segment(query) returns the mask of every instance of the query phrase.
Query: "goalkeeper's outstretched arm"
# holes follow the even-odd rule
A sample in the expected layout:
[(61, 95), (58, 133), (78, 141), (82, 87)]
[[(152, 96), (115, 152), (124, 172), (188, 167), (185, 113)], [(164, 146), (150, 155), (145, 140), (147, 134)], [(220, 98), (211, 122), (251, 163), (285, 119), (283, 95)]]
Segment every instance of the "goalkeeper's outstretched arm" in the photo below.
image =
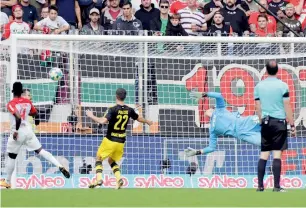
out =
[(206, 154), (213, 152), (216, 150), (217, 140), (217, 136), (213, 133), (211, 133), (210, 136), (209, 146), (199, 150), (193, 149), (189, 147), (189, 148), (185, 150), (186, 156), (190, 157), (193, 156), (197, 155)]
[(216, 108), (225, 108), (225, 102), (223, 96), (222, 97), (221, 93), (211, 92), (204, 93), (198, 92), (191, 92), (190, 95), (191, 98), (198, 99), (208, 97), (217, 99), (216, 100)]

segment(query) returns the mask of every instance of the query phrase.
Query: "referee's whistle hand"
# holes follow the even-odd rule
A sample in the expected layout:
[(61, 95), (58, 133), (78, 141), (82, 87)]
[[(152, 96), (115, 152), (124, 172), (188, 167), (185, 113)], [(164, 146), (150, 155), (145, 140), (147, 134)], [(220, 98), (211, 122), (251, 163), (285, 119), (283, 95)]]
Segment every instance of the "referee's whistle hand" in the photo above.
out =
[(290, 133), (291, 131), (291, 136), (295, 137), (296, 135), (296, 129), (295, 128), (291, 128)]

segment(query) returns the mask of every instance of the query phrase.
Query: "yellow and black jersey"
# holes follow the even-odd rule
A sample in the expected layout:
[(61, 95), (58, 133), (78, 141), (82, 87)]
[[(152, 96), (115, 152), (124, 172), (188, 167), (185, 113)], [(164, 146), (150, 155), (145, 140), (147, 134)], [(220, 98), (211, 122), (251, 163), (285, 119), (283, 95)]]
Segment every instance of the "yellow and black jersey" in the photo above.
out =
[(116, 105), (114, 106), (109, 108), (105, 115), (105, 118), (109, 121), (107, 133), (106, 137), (110, 140), (115, 142), (124, 143), (126, 139), (126, 129), (129, 119), (132, 118), (133, 120), (137, 120), (139, 116), (135, 111), (134, 109), (129, 107), (125, 105), (121, 106), (122, 105)]

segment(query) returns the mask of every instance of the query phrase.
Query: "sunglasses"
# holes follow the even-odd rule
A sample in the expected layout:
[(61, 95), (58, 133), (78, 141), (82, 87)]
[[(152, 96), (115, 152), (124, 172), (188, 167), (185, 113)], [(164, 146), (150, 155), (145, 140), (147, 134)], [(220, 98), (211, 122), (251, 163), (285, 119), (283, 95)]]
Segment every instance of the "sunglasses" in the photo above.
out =
[(160, 6), (160, 8), (163, 8), (168, 9), (170, 7), (168, 6)]

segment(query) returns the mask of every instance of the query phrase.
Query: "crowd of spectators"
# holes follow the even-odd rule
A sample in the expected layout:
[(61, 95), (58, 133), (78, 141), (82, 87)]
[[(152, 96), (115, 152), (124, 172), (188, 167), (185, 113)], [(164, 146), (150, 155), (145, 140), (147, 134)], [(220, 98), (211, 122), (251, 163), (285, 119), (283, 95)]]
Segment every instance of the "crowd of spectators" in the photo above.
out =
[(223, 35), (226, 36), (258, 36), (264, 37), (269, 36), (293, 36), (290, 29), (296, 32), (300, 36), (306, 36), (306, 0), (212, 0), (208, 2), (204, 0), (178, 0), (169, 2), (168, 0), (128, 0), (3, 0), (0, 2), (1, 10), (1, 14), (0, 29), (2, 40), (9, 38), (11, 33), (28, 34), (32, 31), (45, 34), (66, 34), (97, 35), (110, 34), (109, 31), (141, 31), (145, 30), (149, 31), (149, 35), (188, 36)]

